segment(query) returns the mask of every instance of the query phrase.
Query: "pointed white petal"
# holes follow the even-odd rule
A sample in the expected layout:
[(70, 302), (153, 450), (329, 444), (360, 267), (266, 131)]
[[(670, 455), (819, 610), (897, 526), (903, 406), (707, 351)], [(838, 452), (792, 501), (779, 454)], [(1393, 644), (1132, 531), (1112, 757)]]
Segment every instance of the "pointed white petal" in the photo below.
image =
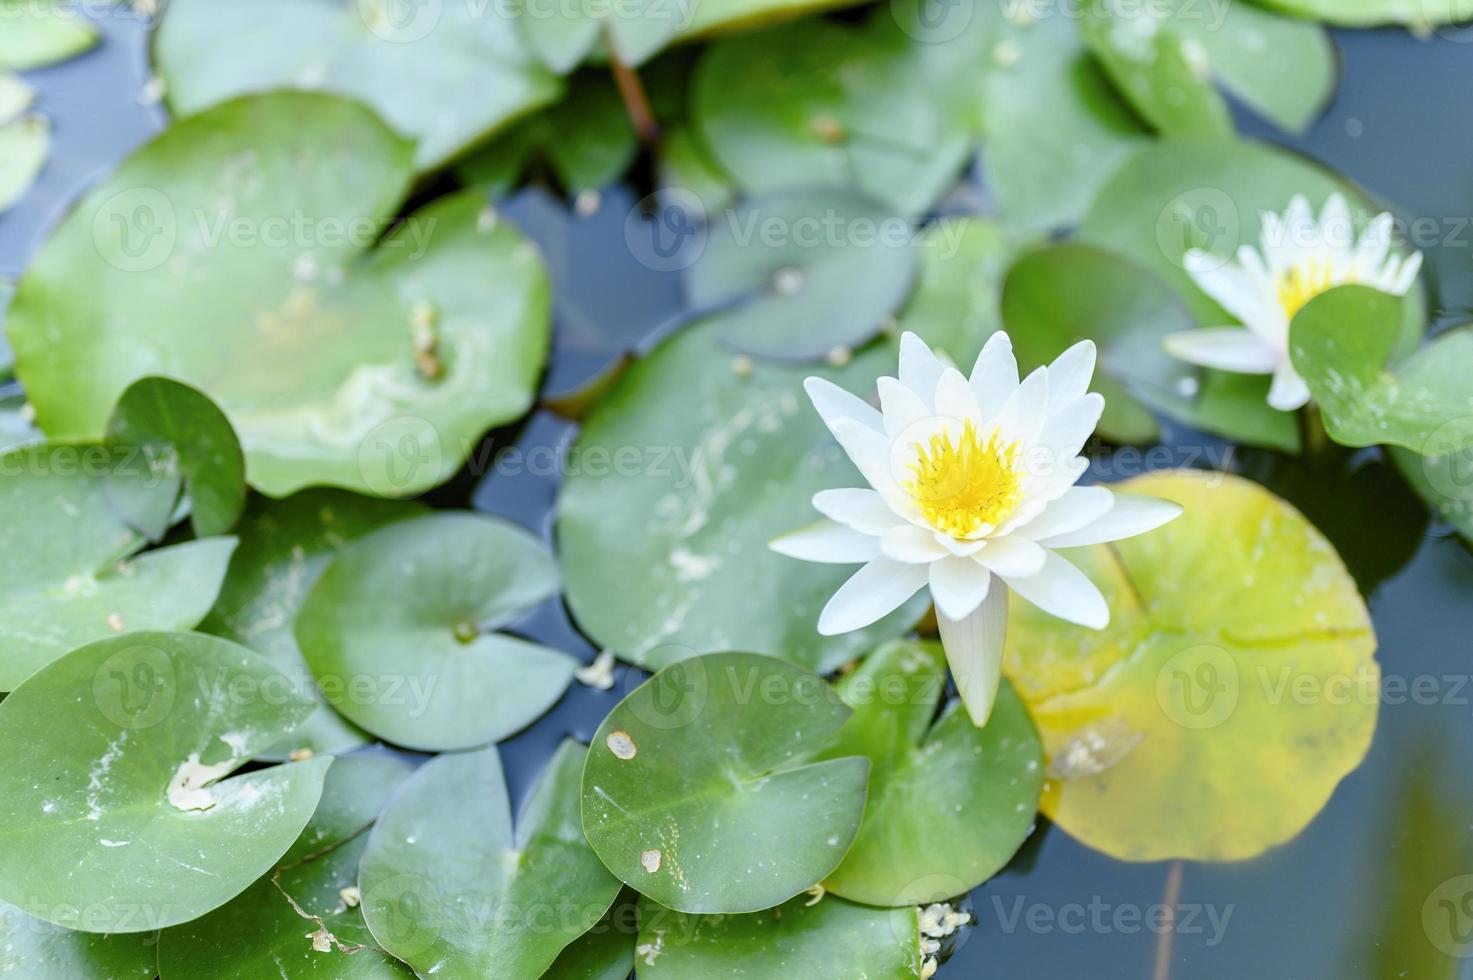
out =
[(1033, 446), (1047, 418), (1049, 399), (1049, 384), (1047, 370), (1041, 367), (1033, 371), (1025, 378), (1003, 406), (997, 418), (997, 423), (1006, 442), (1018, 441), (1024, 449)]
[(851, 419), (841, 418), (832, 423), (830, 427), (835, 437), (861, 474), (892, 508), (904, 515), (909, 500), (895, 479), (890, 464), (890, 446), (888, 438), (881, 432), (863, 425)]
[(967, 711), (975, 726), (983, 727), (989, 719), (999, 686), (1006, 634), (1008, 609), (1008, 591), (1001, 582), (993, 582), (986, 598), (970, 615), (960, 621), (948, 619), (938, 608), (937, 619), (940, 635), (952, 674)]
[(900, 563), (881, 556), (872, 560), (847, 580), (827, 603), (819, 617), (818, 632), (824, 635), (837, 635), (866, 627), (897, 609), (926, 584), (928, 576), (927, 566)]
[(1092, 340), (1084, 340), (1072, 346), (1057, 357), (1048, 368), (1050, 404), (1066, 405), (1084, 396), (1087, 392), (1096, 366), (1097, 350)]
[(985, 547), (977, 553), (976, 560), (998, 575), (1006, 577), (1034, 575), (1041, 571), (1047, 557), (1047, 552), (1032, 540), (1019, 535), (1010, 535), (1005, 537), (990, 539)]
[(895, 438), (933, 414), (929, 406), (913, 391), (895, 378), (881, 377), (877, 383), (885, 431), (891, 438)]
[(948, 368), (943, 373), (937, 385), (935, 401), (935, 412), (938, 416), (962, 422), (980, 422), (976, 397), (964, 376), (956, 368)]
[(1003, 405), (1018, 387), (1019, 381), (1017, 364), (1009, 336), (1004, 331), (997, 331), (988, 339), (974, 365), (969, 380), (978, 404), (979, 417), (985, 421), (995, 417)]
[(1344, 196), (1337, 192), (1331, 194), (1322, 208), (1319, 220), (1320, 239), (1322, 246), (1340, 258), (1348, 258), (1355, 243), (1355, 232), (1348, 205)]
[(889, 558), (906, 563), (928, 563), (948, 556), (950, 552), (938, 540), (934, 531), (907, 523), (895, 527), (886, 532), (880, 540), (880, 551)]
[(840, 419), (851, 419), (868, 428), (878, 431), (884, 431), (880, 412), (862, 399), (826, 379), (810, 376), (805, 382), (804, 386), (815, 408), (832, 431), (835, 422)]
[[(1055, 410), (1050, 404), (1050, 414), (1037, 438), (1037, 446), (1047, 451), (1050, 463), (1057, 465), (1073, 459), (1077, 456), (1097, 426), (1105, 405), (1103, 396), (1097, 393), (1089, 393)], [(1053, 392), (1050, 386), (1051, 404)]]
[(936, 387), (944, 370), (945, 366), (926, 344), (913, 332), (907, 331), (901, 336), (899, 358), (899, 381), (917, 394), (928, 407), (933, 406)]
[(1111, 492), (1102, 488), (1087, 488), (1101, 490), (1112, 497), (1112, 506), (1104, 514), (1085, 524), (1070, 531), (1062, 531), (1038, 542), (1046, 548), (1067, 548), (1115, 541), (1145, 533), (1163, 525), (1181, 514), (1183, 507), (1171, 501), (1131, 494)]
[(1354, 261), (1355, 266), (1361, 278), (1369, 278), (1378, 275), (1390, 249), (1394, 225), (1392, 216), (1388, 213), (1378, 214), (1367, 226), (1357, 245)]
[(1103, 487), (1090, 486), (1086, 487), (1072, 487), (1052, 502), (1036, 517), (1019, 527), (1017, 532), (1035, 541), (1042, 541), (1052, 537), (1074, 531), (1099, 519), (1110, 510), (1115, 500), (1115, 495)]
[(805, 561), (834, 564), (857, 564), (870, 561), (880, 554), (880, 539), (829, 521), (823, 521), (779, 537), (768, 543), (771, 550), (783, 555)]
[(1213, 327), (1168, 334), (1164, 339), (1165, 349), (1174, 356), (1189, 363), (1237, 373), (1264, 374), (1273, 372), (1281, 360), (1279, 353), (1257, 334), (1249, 330), (1231, 327)]
[(1287, 327), (1282, 309), (1275, 294), (1264, 287), (1264, 283), (1235, 263), (1197, 250), (1187, 252), (1185, 267), (1198, 287), (1246, 327), (1266, 337), (1272, 337)]
[(1420, 252), (1413, 252), (1405, 261), (1391, 285), (1389, 291), (1394, 295), (1405, 295), (1411, 288), (1416, 280), (1421, 268), (1423, 257)]
[(848, 488), (823, 490), (814, 495), (812, 502), (815, 509), (828, 518), (867, 534), (881, 535), (902, 520), (889, 506), (878, 492), (870, 489)]
[(948, 556), (932, 563), (929, 569), (929, 577), (932, 597), (939, 614), (954, 620), (963, 619), (976, 609), (987, 595), (992, 576), (988, 569), (972, 559)]
[(1109, 609), (1097, 587), (1076, 567), (1056, 553), (1048, 550), (1045, 563), (1041, 571), (1031, 576), (1006, 579), (1008, 586), (1025, 599), (1051, 615), (1092, 629), (1103, 629), (1109, 622)]
[(1294, 411), (1304, 406), (1310, 400), (1310, 392), (1307, 385), (1290, 363), (1286, 362), (1275, 371), (1267, 400), (1270, 406), (1280, 411)]

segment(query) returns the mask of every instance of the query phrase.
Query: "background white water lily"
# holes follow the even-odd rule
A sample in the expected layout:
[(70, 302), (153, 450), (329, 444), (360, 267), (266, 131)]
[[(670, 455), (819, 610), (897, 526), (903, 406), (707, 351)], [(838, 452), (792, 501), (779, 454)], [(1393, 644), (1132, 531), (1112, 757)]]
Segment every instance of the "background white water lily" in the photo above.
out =
[(1052, 615), (1092, 628), (1104, 628), (1111, 614), (1101, 594), (1086, 576), (1053, 549), (1113, 541), (1152, 530), (1181, 512), (1175, 503), (1115, 493), (1100, 486), (1074, 486), (1089, 464), (1079, 453), (1099, 420), (1105, 400), (1088, 389), (1097, 357), (1093, 342), (1083, 341), (1020, 381), (1010, 339), (1001, 331), (989, 338), (969, 377), (942, 362), (916, 334), (901, 337), (898, 378), (878, 379), (879, 409), (826, 380), (811, 377), (805, 386), (818, 412), (871, 487), (819, 491), (812, 502), (828, 520), (773, 541), (773, 549), (810, 562), (865, 563), (833, 596), (820, 615), (818, 630), (829, 635), (860, 629), (884, 617), (928, 584), (951, 668), (971, 718), (980, 727), (989, 717), (999, 681), (1010, 588)]
[(1263, 213), (1259, 251), (1246, 244), (1238, 249), (1235, 262), (1196, 248), (1186, 252), (1183, 265), (1199, 287), (1243, 324), (1185, 331), (1166, 337), (1166, 350), (1189, 363), (1236, 373), (1273, 375), (1268, 404), (1282, 411), (1294, 411), (1309, 402), (1309, 389), (1292, 364), (1288, 353), (1289, 327), (1296, 313), (1317, 296), (1337, 286), (1355, 284), (1369, 286), (1393, 295), (1404, 295), (1414, 283), (1421, 266), (1420, 252), (1404, 258), (1390, 253), (1393, 219), (1387, 212), (1373, 218), (1358, 239), (1347, 202), (1339, 193), (1329, 196), (1317, 221), (1306, 198), (1296, 195), (1283, 215)]

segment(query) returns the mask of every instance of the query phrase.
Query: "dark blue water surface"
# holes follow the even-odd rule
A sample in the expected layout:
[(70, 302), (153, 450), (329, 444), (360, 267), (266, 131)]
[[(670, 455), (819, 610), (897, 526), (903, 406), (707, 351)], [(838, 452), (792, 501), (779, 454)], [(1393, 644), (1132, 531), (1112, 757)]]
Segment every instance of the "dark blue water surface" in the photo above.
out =
[[(1371, 754), (1300, 837), (1252, 862), (1181, 866), (1177, 929), (1165, 938), (1140, 924), (1169, 887), (1170, 864), (1123, 864), (1095, 853), (1043, 822), (1008, 870), (973, 893), (977, 921), (940, 977), (1302, 978), (1473, 978), (1473, 961), (1445, 954), (1448, 939), (1473, 935), (1473, 903), (1427, 901), (1439, 883), (1473, 871), (1473, 688), (1473, 553), (1434, 521), (1372, 452), (1312, 464), (1241, 452), (1231, 464), (1293, 500), (1334, 540), (1369, 597), (1387, 678), (1434, 678), (1436, 696), (1384, 704)], [(1416, 243), (1428, 253), (1439, 322), (1452, 322), (1473, 303), (1473, 36), (1453, 33), (1423, 42), (1398, 31), (1337, 33), (1345, 71), (1337, 96), (1322, 120), (1303, 138), (1287, 138), (1245, 115), (1242, 130), (1287, 143), (1345, 173), (1427, 231)], [(506, 209), (547, 255), (556, 285), (558, 342), (546, 388), (564, 392), (594, 374), (617, 353), (681, 315), (679, 276), (651, 271), (631, 258), (622, 238), (624, 220), (638, 193), (615, 187), (592, 214), (577, 216), (544, 191), (525, 192)], [(0, 220), (0, 273), (18, 274), (70, 201), (164, 123), (164, 113), (138, 100), (148, 73), (143, 22), (120, 14), (99, 22), (107, 37), (98, 49), (71, 63), (29, 75), (55, 128), (51, 160), (27, 199)], [(488, 475), (464, 474), (433, 494), (434, 502), (502, 513), (550, 537), (557, 468), (533, 463), (567, 442), (570, 425), (539, 413), (501, 441), (520, 452), (503, 453)], [(519, 801), (560, 740), (569, 734), (586, 741), (617, 699), (622, 683), (606, 695), (577, 685), (548, 717), (501, 747), (513, 795)], [(554, 602), (518, 626), (529, 634), (588, 659), (595, 652)]]

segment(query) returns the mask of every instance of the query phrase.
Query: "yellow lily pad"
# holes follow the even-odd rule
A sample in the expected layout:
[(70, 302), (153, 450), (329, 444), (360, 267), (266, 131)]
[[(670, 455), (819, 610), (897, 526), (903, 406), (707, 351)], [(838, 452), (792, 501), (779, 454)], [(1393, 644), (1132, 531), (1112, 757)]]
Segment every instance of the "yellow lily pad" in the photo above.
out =
[(1175, 500), (1186, 508), (1182, 517), (1149, 535), (1069, 554), (1104, 592), (1114, 614), (1111, 625), (1099, 633), (1062, 622), (1013, 597), (1005, 670), (1032, 713), (1049, 759), (1041, 810), (1084, 844), (1122, 860), (1151, 861), (1177, 858), (1222, 861), (1248, 859), (1295, 837), (1326, 804), (1339, 781), (1363, 760), (1375, 730), (1380, 684), (1375, 638), (1366, 606), (1335, 549), (1296, 509), (1255, 483), (1227, 474), (1181, 470), (1145, 475), (1119, 485), (1122, 490)]

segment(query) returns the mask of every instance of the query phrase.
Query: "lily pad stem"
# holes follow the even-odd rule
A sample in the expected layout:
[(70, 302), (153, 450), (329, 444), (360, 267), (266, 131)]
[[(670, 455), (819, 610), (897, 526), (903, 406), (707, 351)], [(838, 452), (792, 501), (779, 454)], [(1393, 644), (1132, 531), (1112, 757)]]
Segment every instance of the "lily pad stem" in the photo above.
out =
[(611, 54), (610, 63), (613, 76), (630, 121), (641, 142), (646, 146), (653, 145), (660, 135), (659, 127), (641, 79), (636, 70), (623, 62), (617, 54)]

